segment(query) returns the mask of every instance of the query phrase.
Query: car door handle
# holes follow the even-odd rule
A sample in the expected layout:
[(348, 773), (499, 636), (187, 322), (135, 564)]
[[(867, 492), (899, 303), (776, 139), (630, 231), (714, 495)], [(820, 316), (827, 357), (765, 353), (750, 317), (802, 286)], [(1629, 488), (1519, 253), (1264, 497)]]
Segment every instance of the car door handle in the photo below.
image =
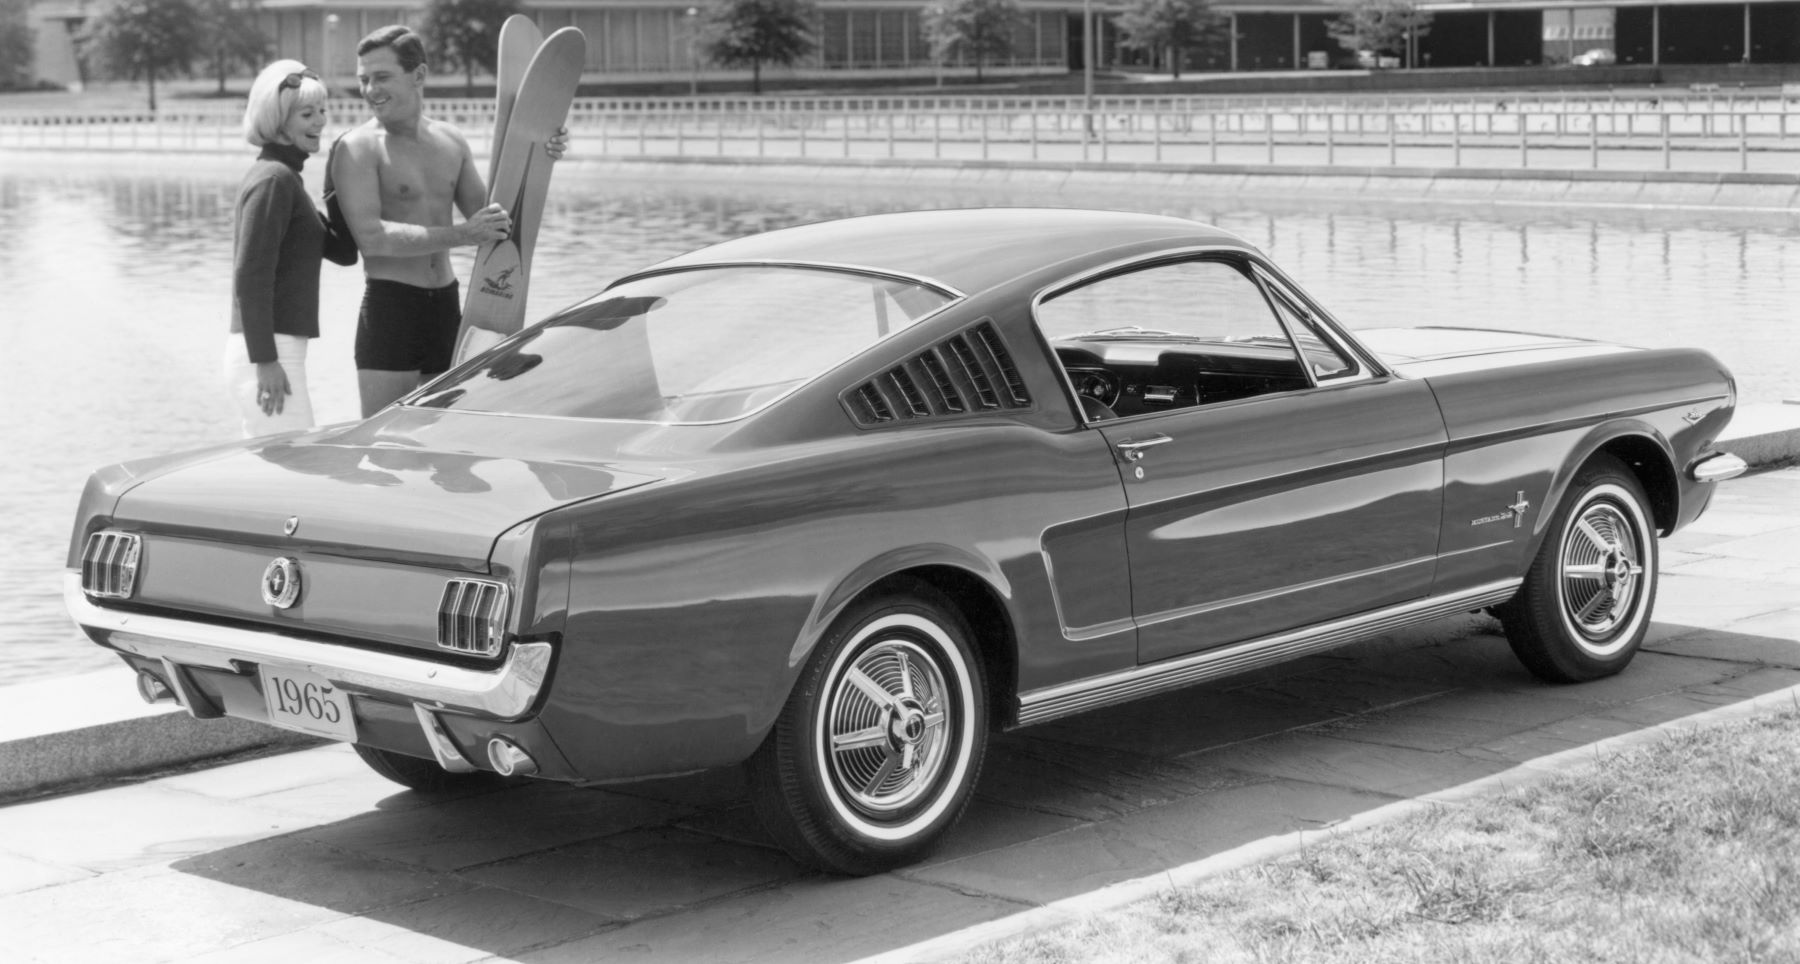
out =
[(1144, 458), (1150, 448), (1168, 443), (1174, 440), (1170, 437), (1161, 434), (1136, 440), (1126, 439), (1117, 443), (1116, 448), (1121, 458), (1126, 462), (1135, 462)]

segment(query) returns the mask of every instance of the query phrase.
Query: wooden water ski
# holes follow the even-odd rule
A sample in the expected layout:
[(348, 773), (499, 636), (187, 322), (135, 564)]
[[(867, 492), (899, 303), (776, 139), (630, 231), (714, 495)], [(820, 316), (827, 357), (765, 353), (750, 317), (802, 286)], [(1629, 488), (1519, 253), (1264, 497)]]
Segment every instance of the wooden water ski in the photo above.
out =
[(475, 355), (523, 327), (531, 253), (545, 204), (553, 164), (544, 146), (564, 123), (585, 63), (585, 39), (579, 28), (567, 27), (552, 33), (539, 48), (526, 69), (508, 119), (489, 188), (489, 201), (507, 208), (513, 229), (507, 238), (485, 244), (477, 252), (465, 303), (456, 361)]
[(485, 183), (491, 186), (495, 175), (507, 125), (526, 69), (543, 40), (542, 32), (531, 18), (522, 14), (513, 14), (502, 24), (497, 47), (496, 87), (496, 117), (493, 136), (490, 142), (490, 160)]

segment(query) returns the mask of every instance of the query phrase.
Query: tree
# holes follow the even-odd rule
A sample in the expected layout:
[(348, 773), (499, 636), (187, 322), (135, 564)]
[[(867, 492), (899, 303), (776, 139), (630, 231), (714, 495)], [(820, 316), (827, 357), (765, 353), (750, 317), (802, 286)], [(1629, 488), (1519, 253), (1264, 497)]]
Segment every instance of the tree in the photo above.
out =
[(117, 4), (95, 19), (79, 38), (78, 43), (83, 56), (95, 60), (102, 74), (129, 79), (144, 78), (148, 86), (148, 107), (156, 111), (156, 82), (159, 77), (191, 73), (191, 65), (201, 55), (199, 15), (190, 0), (120, 0)]
[(27, 0), (0, 0), (0, 90), (27, 87), (31, 81), (31, 65), (33, 58), (33, 36), (27, 17)]
[(461, 69), (465, 76), (465, 96), (473, 96), (473, 79), (477, 70), (490, 74), (497, 71), (499, 33), (505, 20), (521, 10), (518, 0), (430, 0), (420, 32), (427, 39), (427, 54), (433, 66), (448, 70)]
[(1187, 50), (1224, 48), (1229, 42), (1229, 18), (1212, 10), (1207, 0), (1132, 0), (1123, 13), (1114, 18), (1128, 45), (1151, 53), (1166, 51), (1174, 79), (1179, 79)]
[(817, 21), (817, 8), (808, 0), (719, 0), (706, 11), (701, 48), (705, 60), (727, 67), (750, 66), (753, 76), (753, 92), (760, 94), (760, 71), (764, 63), (790, 66), (817, 48), (812, 26)]
[(1011, 54), (1013, 33), (1023, 16), (1017, 0), (937, 0), (922, 11), (921, 24), (934, 59), (941, 65), (958, 53), (975, 61), (977, 83), (982, 82), (984, 63), (991, 58), (1002, 58)]
[(259, 70), (267, 55), (268, 39), (256, 26), (254, 19), (255, 0), (196, 0), (200, 23), (200, 39), (201, 57), (216, 79), (219, 93), (226, 94), (226, 82), (232, 68), (240, 65)]
[(1351, 8), (1328, 24), (1328, 33), (1341, 47), (1352, 52), (1368, 51), (1404, 58), (1411, 40), (1428, 35), (1433, 14), (1416, 9), (1408, 0), (1358, 0)]

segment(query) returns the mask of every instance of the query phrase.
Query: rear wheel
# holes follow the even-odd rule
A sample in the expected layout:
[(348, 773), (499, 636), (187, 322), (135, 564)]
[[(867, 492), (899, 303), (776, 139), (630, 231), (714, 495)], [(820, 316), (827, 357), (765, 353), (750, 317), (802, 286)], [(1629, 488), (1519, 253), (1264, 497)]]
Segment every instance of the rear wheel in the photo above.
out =
[(1655, 530), (1642, 486), (1626, 466), (1608, 456), (1591, 460), (1576, 477), (1517, 596), (1498, 610), (1514, 653), (1533, 674), (1551, 682), (1580, 682), (1618, 673), (1632, 660), (1646, 635), (1658, 583), (1658, 549)]
[(920, 582), (903, 594), (864, 601), (846, 612), (816, 649), (769, 736), (748, 763), (752, 802), (772, 837), (797, 860), (819, 869), (846, 874), (872, 874), (920, 859), (957, 820), (970, 800), (986, 748), (987, 708), (981, 665), (971, 646), (967, 627), (942, 594)]
[(499, 785), (502, 779), (496, 774), (486, 771), (455, 773), (446, 770), (435, 762), (360, 744), (352, 744), (356, 754), (375, 772), (387, 779), (418, 792), (435, 793)]

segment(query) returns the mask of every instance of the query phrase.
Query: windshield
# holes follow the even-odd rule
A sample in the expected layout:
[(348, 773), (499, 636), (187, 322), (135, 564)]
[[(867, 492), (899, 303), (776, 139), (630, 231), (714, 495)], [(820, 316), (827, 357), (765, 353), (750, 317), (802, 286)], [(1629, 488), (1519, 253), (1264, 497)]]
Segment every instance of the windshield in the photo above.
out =
[(409, 404), (427, 407), (505, 413), (677, 423), (729, 420), (755, 411), (950, 302), (949, 294), (913, 282), (846, 271), (797, 267), (745, 266), (680, 271), (622, 284), (539, 323), (432, 384)]

